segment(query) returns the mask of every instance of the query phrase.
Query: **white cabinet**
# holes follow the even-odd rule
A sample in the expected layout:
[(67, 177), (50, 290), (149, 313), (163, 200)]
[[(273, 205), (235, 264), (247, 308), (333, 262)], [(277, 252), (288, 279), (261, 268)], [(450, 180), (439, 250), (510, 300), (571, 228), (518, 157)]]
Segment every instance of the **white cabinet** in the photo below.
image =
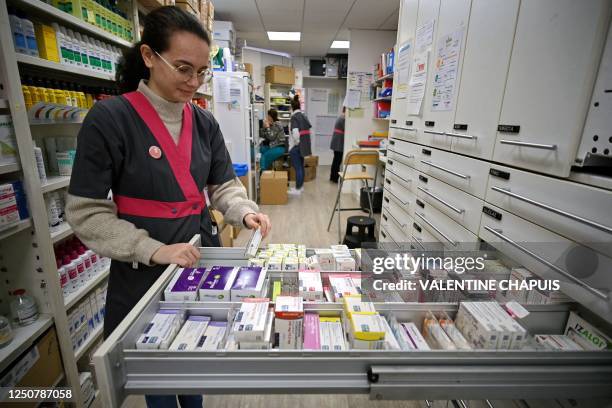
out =
[[(419, 28), (434, 20), (434, 28), (433, 39), (435, 40), (436, 37), (437, 23), (440, 7), (440, 0), (419, 0), (418, 14), (415, 35)], [(421, 129), (423, 120), (421, 114), (417, 115), (407, 115), (406, 120), (413, 122), (412, 126), (417, 129)], [(432, 71), (431, 66), (433, 62), (433, 53), (430, 51), (427, 63), (428, 71), (428, 77)], [(425, 107), (425, 102), (423, 99), (423, 104), (421, 108), (421, 113)], [(429, 84), (431, 78), (428, 78), (427, 83)]]
[[(417, 21), (417, 17), (419, 0), (402, 0), (400, 6), (400, 15), (397, 36), (396, 51), (396, 68), (397, 66), (397, 58), (399, 54), (400, 47), (408, 41), (411, 40), (411, 50), (414, 46), (414, 38)], [(391, 121), (390, 126), (403, 128), (408, 126), (404, 118), (407, 108), (406, 101), (406, 97), (397, 98), (398, 91), (397, 87), (399, 83), (398, 80), (397, 69), (394, 82), (390, 117)], [(409, 58), (412, 59), (412, 52), (410, 52)]]
[(496, 134), (514, 35), (519, 4), (519, 0), (472, 0), (472, 4), (466, 41), (454, 123), (444, 130), (452, 139), (452, 150), (461, 153), (485, 159), (491, 159), (495, 142)]
[(568, 176), (577, 151), (609, 22), (612, 3), (608, 0), (522, 0), (519, 15), (499, 122), (493, 160), (545, 173), (564, 177)]
[[(455, 111), (457, 93), (460, 83), (463, 54), (465, 50), (464, 42), (468, 24), (472, 0), (442, 0), (440, 4), (439, 17), (435, 24), (436, 32), (430, 55), (430, 64), (428, 70), (428, 78), (423, 106), (423, 121), (418, 130), (418, 140), (424, 144), (449, 150), (451, 147), (452, 137), (446, 136), (445, 132), (452, 128)], [(434, 109), (435, 92), (444, 96), (447, 92), (452, 95), (450, 107), (446, 110), (438, 110), (442, 104)], [(438, 87), (436, 87), (436, 77), (441, 76), (438, 67), (442, 68), (444, 64), (451, 66), (456, 64), (455, 81), (442, 75)], [(457, 48), (449, 48), (450, 52), (447, 59), (441, 59), (440, 48), (446, 44), (455, 42), (459, 44), (458, 55), (456, 55)], [(448, 72), (453, 72), (451, 68)]]

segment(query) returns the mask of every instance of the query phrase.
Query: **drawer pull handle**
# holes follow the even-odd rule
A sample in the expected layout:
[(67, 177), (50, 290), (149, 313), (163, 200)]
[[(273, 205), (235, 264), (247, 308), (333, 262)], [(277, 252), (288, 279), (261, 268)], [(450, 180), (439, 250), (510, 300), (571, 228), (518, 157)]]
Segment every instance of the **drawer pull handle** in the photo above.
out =
[(609, 296), (598, 289), (594, 288), (555, 265), (537, 254), (515, 242), (510, 238), (504, 235), (502, 230), (492, 228), (485, 225), (484, 229), (488, 231), (497, 237), (514, 247), (559, 273), (574, 283), (584, 288), (598, 297), (605, 300), (609, 300)]
[(452, 245), (456, 247), (457, 243), (451, 239), (437, 227), (430, 222), (430, 221), (425, 218), (425, 216), (419, 213), (415, 213), (416, 217), (417, 216), (424, 222), (432, 228), (446, 240)]
[(445, 132), (434, 131), (428, 130), (424, 130), (423, 132), (428, 134), (439, 135), (445, 135)]
[(432, 407), (432, 403), (428, 400), (425, 400), (425, 405), (426, 403), (427, 408), (431, 408)]
[(406, 128), (404, 130), (411, 131), (415, 131), (418, 129), (414, 128)]
[(386, 193), (387, 192), (396, 199), (403, 205), (409, 205), (409, 201), (405, 202), (401, 199), (395, 194), (390, 190), (389, 189), (385, 189)]
[(430, 161), (425, 160), (421, 160), (421, 163), (425, 164), (438, 169), (465, 180), (470, 178), (470, 176), (468, 175), (461, 174), (433, 163)]
[(389, 215), (401, 229), (405, 228), (408, 226), (405, 224), (403, 224), (394, 217), (388, 209), (387, 211), (387, 215)]
[(397, 174), (392, 171), (388, 169), (387, 168), (387, 172), (398, 178), (404, 182), (406, 183), (410, 183), (412, 181), (410, 180), (406, 180)]
[(557, 145), (553, 144), (544, 144), (525, 142), (515, 141), (511, 140), (507, 140), (503, 139), (505, 140), (500, 140), (500, 143), (503, 144), (518, 146), (536, 148), (536, 149), (553, 150), (557, 150)]
[(390, 140), (389, 143), (391, 145), (395, 145), (395, 141), (394, 140)]
[(464, 134), (454, 133), (450, 132), (446, 132), (444, 133), (448, 136), (466, 139), (472, 140), (476, 140), (477, 138), (477, 136), (470, 135)]
[(426, 189), (421, 187), (416, 188), (447, 207), (458, 214), (462, 214), (466, 211), (464, 209), (460, 209), (452, 205), (446, 201), (430, 192)]
[(511, 190), (495, 186), (490, 189), (528, 203), (538, 207), (566, 217), (581, 223), (592, 227), (600, 230), (607, 233), (612, 234), (612, 227), (607, 226), (596, 222), (562, 210), (537, 201), (510, 191)]
[(485, 400), (486, 405), (487, 403), (488, 408), (495, 408), (493, 404), (488, 400)]
[(413, 240), (413, 241), (417, 242), (417, 244), (421, 247), (419, 248), (424, 249), (424, 245), (422, 239), (418, 238), (414, 236), (411, 236)]
[[(398, 158), (394, 155), (398, 154), (401, 155), (400, 153), (394, 152), (393, 153), (393, 159), (399, 163), (409, 167), (413, 167), (407, 163), (402, 162), (404, 161), (398, 160)], [(402, 155), (410, 159), (414, 159), (414, 156), (406, 156)]]

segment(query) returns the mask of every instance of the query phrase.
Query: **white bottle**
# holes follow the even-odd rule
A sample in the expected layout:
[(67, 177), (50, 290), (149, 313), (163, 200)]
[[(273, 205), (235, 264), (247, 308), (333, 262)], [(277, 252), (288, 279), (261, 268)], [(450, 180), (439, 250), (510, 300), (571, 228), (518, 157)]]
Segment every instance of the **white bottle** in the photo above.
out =
[(45, 169), (42, 150), (41, 148), (34, 145), (34, 151), (37, 168), (39, 177), (41, 184), (45, 184), (47, 181), (46, 171)]
[(115, 60), (114, 52), (109, 44), (104, 44), (104, 46), (108, 56), (108, 67), (113, 75), (115, 74), (115, 64), (114, 60)]
[(108, 69), (108, 56), (106, 51), (103, 46), (102, 42), (98, 40), (96, 40), (96, 44), (98, 47), (100, 53), (102, 64), (102, 70), (105, 72), (110, 72)]
[(89, 249), (90, 255), (90, 259), (94, 273), (97, 273), (102, 271), (103, 270), (99, 256), (93, 251)]
[(62, 287), (63, 296), (66, 297), (71, 293), (70, 283), (67, 270), (65, 266), (62, 265), (58, 267), (58, 273), (61, 289)]
[(75, 292), (78, 288), (79, 279), (78, 274), (76, 262), (72, 261), (69, 256), (65, 256), (63, 260), (63, 267), (65, 268), (68, 275), (70, 289), (70, 293)]
[(21, 21), (26, 41), (27, 51), (28, 54), (37, 57), (39, 57), (38, 45), (37, 44), (34, 26), (32, 22), (28, 19), (22, 17)]
[(60, 63), (64, 64), (68, 64), (68, 59), (66, 58), (64, 46), (63, 35), (59, 26), (58, 23), (52, 23), (51, 25), (55, 32), (56, 36), (57, 47), (60, 59)]
[(91, 64), (93, 69), (96, 71), (101, 71), (101, 58), (99, 50), (94, 39), (90, 37), (87, 37), (90, 46), (90, 50), (91, 54), (94, 58), (96, 63), (95, 64)]
[(14, 48), (17, 53), (28, 54), (26, 39), (21, 19), (13, 14), (9, 14), (9, 20), (13, 38)]
[(79, 287), (83, 286), (86, 280), (85, 265), (82, 257), (78, 256), (72, 256), (73, 258), (72, 260), (75, 262), (78, 274), (78, 287)]
[(59, 226), (62, 221), (60, 214), (61, 210), (57, 207), (56, 202), (52, 194), (47, 194), (45, 197), (45, 202), (47, 211), (48, 223), (50, 228), (53, 229)]
[(90, 69), (89, 58), (87, 51), (88, 48), (86, 43), (83, 39), (83, 37), (80, 33), (76, 32), (75, 36), (79, 44), (80, 51), (81, 55), (81, 63), (83, 67), (83, 68)]
[(74, 48), (72, 44), (72, 40), (71, 39), (67, 33), (67, 31), (64, 26), (60, 26), (60, 31), (62, 35), (61, 41), (62, 41), (63, 46), (66, 50), (67, 56), (67, 60), (68, 64), (72, 65), (76, 64), (74, 60)]
[(70, 42), (72, 50), (73, 50), (74, 60), (75, 65), (79, 66), (80, 67), (82, 66), (81, 57), (81, 51), (79, 42), (74, 33), (71, 29), (67, 29), (66, 32)]

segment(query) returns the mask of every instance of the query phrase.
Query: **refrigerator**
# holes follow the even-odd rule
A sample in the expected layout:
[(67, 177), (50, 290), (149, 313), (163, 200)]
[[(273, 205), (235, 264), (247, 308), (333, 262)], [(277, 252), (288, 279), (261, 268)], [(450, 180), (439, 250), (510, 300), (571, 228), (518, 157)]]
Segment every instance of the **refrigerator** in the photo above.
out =
[(214, 72), (213, 81), (213, 113), (220, 126), (227, 148), (233, 163), (238, 164), (248, 164), (247, 187), (249, 198), (256, 201), (256, 186), (252, 176), (255, 168), (254, 159), (254, 136), (258, 129), (252, 102), (252, 82), (247, 72)]

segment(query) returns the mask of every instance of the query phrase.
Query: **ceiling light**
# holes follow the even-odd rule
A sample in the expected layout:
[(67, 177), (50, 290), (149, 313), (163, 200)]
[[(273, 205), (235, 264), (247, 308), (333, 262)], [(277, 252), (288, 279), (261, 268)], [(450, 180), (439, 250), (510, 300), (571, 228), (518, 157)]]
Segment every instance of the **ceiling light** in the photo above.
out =
[(332, 43), (330, 48), (337, 48), (344, 49), (348, 49), (350, 44), (350, 41), (346, 41), (334, 40)]
[(301, 32), (282, 32), (268, 31), (267, 34), (270, 41), (300, 41), (301, 39)]

